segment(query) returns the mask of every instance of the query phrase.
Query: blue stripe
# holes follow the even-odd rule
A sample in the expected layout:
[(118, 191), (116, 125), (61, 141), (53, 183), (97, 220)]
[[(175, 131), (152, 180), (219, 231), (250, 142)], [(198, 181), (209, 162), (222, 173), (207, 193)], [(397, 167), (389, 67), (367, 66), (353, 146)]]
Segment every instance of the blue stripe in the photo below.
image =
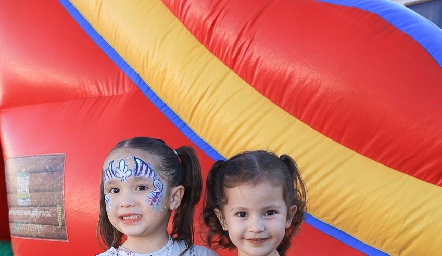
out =
[(432, 57), (436, 61), (441, 68), (442, 66), (442, 30), (433, 23), (415, 12), (403, 6), (392, 1), (382, 0), (319, 0), (319, 1), (338, 5), (342, 6), (353, 7), (367, 11), (378, 15), (398, 29), (411, 37), (425, 49)]
[[(177, 115), (158, 97), (142, 79), (121, 57), (95, 30), (88, 22), (68, 0), (59, 0), (69, 13), (92, 39), (121, 69), (140, 89), (153, 104), (186, 136), (212, 159), (215, 161), (220, 160), (224, 160), (226, 159), (222, 156), (207, 143), (202, 139)], [(327, 234), (362, 252), (372, 255), (387, 255), (382, 252), (367, 245), (345, 233), (307, 214), (306, 217), (306, 222), (310, 225)]]
[(366, 244), (344, 232), (318, 219), (307, 213), (306, 212), (305, 222), (321, 231), (326, 234), (331, 236), (339, 240), (347, 245), (360, 251), (368, 255), (379, 256), (384, 256), (388, 254)]

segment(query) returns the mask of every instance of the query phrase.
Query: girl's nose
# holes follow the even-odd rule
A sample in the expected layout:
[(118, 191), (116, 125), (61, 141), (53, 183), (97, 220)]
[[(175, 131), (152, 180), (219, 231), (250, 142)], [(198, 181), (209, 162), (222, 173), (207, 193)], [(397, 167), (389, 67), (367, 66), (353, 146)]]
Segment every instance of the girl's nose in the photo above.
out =
[(260, 217), (257, 216), (250, 218), (249, 231), (252, 232), (261, 232), (265, 231), (265, 221)]
[(122, 193), (121, 197), (120, 206), (120, 207), (125, 208), (131, 207), (135, 206), (135, 202), (134, 198), (133, 200), (134, 196), (130, 194), (132, 193)]
[(135, 205), (133, 201), (129, 200), (122, 200), (120, 204), (120, 207), (124, 208), (133, 207)]

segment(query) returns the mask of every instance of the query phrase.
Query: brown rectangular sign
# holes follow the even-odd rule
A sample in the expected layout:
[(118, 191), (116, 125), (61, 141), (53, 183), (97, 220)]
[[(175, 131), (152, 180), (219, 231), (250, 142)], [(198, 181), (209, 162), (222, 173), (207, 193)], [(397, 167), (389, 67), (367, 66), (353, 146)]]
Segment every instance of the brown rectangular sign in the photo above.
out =
[(5, 168), (7, 191), (7, 195), (9, 210), (9, 223), (11, 235), (21, 237), (43, 239), (68, 240), (66, 227), (64, 203), (64, 180), (65, 154), (54, 154), (52, 155), (45, 155), (9, 158), (5, 160)]

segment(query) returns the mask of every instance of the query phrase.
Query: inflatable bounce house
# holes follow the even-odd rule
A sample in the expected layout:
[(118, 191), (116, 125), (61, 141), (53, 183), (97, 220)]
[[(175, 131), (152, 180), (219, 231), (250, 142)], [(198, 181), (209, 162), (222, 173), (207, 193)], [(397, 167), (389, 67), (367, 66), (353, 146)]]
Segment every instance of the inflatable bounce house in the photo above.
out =
[[(102, 164), (109, 150), (120, 140), (135, 136), (159, 137), (174, 148), (189, 144), (197, 149), (202, 165), (204, 178), (215, 160), (227, 158), (243, 150), (264, 149), (292, 156), (297, 162), (308, 190), (308, 213), (299, 233), (294, 238), (288, 255), (442, 255), (442, 31), (432, 23), (402, 5), (383, 0), (240, 0), (152, 0), (124, 1), (110, 0), (10, 1), (2, 0), (0, 11), (0, 117), (1, 147), (4, 163), (0, 177), (0, 238), (10, 242), (15, 256), (56, 255), (94, 255), (103, 251), (96, 239), (99, 187)], [(219, 255), (235, 255), (234, 251), (218, 250)], [(197, 220), (196, 233), (203, 232), (203, 226)], [(203, 240), (197, 235), (195, 244), (204, 244)]]

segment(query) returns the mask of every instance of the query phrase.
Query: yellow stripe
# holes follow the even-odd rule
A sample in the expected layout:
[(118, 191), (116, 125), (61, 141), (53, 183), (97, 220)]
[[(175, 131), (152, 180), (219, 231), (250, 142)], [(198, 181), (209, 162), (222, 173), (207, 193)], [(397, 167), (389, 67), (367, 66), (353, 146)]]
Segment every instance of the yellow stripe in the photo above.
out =
[(166, 104), (172, 109), (203, 139), (224, 156), (229, 157), (246, 149), (270, 149), (279, 154), (288, 153), (298, 162), (308, 188), (309, 202), (309, 213), (372, 246), (393, 255), (434, 255), (442, 253), (439, 245), (442, 240), (442, 188), (418, 180), (386, 167), (338, 144), (317, 132), (280, 109), (258, 93), (218, 60), (191, 35), (160, 1), (127, 1), (113, 0), (89, 1), (72, 0), (73, 4), (114, 49), (124, 58)]

